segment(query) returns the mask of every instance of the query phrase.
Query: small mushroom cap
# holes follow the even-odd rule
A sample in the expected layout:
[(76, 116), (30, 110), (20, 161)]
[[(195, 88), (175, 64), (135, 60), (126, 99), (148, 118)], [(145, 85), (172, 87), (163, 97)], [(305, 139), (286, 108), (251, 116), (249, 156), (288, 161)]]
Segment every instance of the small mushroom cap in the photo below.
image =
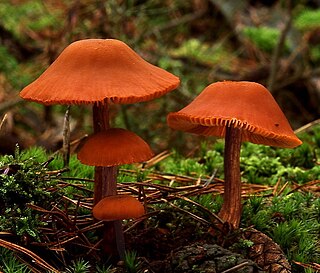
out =
[(253, 143), (288, 148), (296, 147), (302, 143), (294, 133), (288, 121), (271, 94), (265, 87), (260, 84), (253, 82), (239, 81), (225, 81), (214, 83), (205, 88), (189, 105), (177, 112), (169, 114), (167, 118), (168, 125), (174, 129), (204, 135), (210, 135), (224, 138), (226, 126), (234, 126), (242, 129), (242, 141), (249, 141)]
[(94, 217), (99, 220), (111, 221), (116, 220), (120, 220), (134, 218), (138, 218), (142, 216), (145, 212), (144, 207), (138, 200), (131, 196), (123, 195), (115, 195), (113, 196), (109, 196), (104, 198), (97, 203), (94, 207), (92, 212)]
[(148, 160), (153, 156), (153, 152), (147, 143), (141, 138), (133, 132), (120, 128), (110, 128), (110, 129), (91, 135), (84, 144), (77, 155), (78, 159), (84, 164), (94, 166), (112, 166), (142, 162)]
[(121, 41), (113, 39), (87, 39), (74, 42), (64, 49), (58, 57), (39, 78), (27, 86), (20, 92), (20, 96), (25, 99), (45, 104), (88, 104), (108, 100), (116, 103), (125, 104), (146, 101), (159, 97), (176, 88), (180, 82), (179, 78), (164, 70), (145, 61), (127, 45)]

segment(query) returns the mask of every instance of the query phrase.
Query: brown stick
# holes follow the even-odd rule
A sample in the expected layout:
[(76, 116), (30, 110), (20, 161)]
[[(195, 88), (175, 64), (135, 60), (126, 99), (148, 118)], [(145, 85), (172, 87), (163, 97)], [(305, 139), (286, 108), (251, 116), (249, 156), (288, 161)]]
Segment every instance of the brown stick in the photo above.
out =
[(231, 225), (234, 228), (238, 228), (240, 223), (241, 211), (241, 188), (240, 165), (241, 134), (241, 128), (226, 127), (225, 143), (224, 168), (225, 179), (224, 194), (224, 202), (220, 212), (219, 213), (220, 218)]

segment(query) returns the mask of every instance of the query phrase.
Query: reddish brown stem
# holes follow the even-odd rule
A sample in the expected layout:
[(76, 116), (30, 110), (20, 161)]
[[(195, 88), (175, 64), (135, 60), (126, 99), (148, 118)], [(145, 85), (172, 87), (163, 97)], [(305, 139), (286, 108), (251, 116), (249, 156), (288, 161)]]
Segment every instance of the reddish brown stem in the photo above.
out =
[[(107, 196), (114, 195), (117, 193), (117, 166), (110, 167), (95, 167), (95, 175), (94, 198), (94, 204), (96, 204), (103, 198)], [(101, 131), (104, 131), (110, 128), (109, 123), (109, 109), (107, 102), (105, 103), (95, 103), (93, 107), (93, 121), (94, 133), (97, 133)]]
[(96, 204), (102, 199), (107, 196), (114, 195), (116, 195), (117, 191), (116, 185), (117, 171), (117, 167), (104, 167), (96, 166), (95, 169), (95, 174), (94, 181), (95, 179), (94, 192), (94, 204)]
[[(107, 196), (117, 194), (117, 172), (118, 168), (115, 166), (110, 167), (95, 167), (95, 175), (94, 179), (95, 183), (94, 190), (94, 204), (96, 204), (103, 198)], [(95, 134), (99, 132), (104, 131), (110, 128), (109, 123), (109, 110), (108, 103), (107, 102), (103, 103), (95, 103), (93, 106), (93, 128)]]
[(93, 124), (94, 132), (97, 133), (101, 131), (104, 131), (110, 128), (109, 121), (109, 107), (107, 102), (103, 103), (95, 103), (93, 106)]
[[(95, 169), (95, 174), (94, 178), (95, 182), (94, 187), (94, 204), (96, 204), (102, 199), (107, 196), (116, 195), (117, 193), (117, 172), (118, 170), (117, 166), (105, 167), (101, 166), (97, 166)], [(104, 253), (112, 259), (115, 260), (119, 257), (123, 260), (125, 249), (124, 242), (124, 238), (121, 221), (113, 221), (104, 223), (104, 230), (103, 228), (104, 238), (103, 243)], [(109, 110), (108, 103), (107, 102), (103, 103), (95, 103), (93, 106), (93, 121), (94, 133), (104, 131), (110, 128), (109, 123)]]
[(240, 164), (241, 136), (242, 133), (240, 128), (235, 128), (231, 126), (226, 128), (225, 143), (224, 168), (225, 179), (224, 194), (224, 202), (220, 212), (219, 213), (220, 218), (229, 224), (235, 229), (239, 227), (241, 214), (241, 187)]

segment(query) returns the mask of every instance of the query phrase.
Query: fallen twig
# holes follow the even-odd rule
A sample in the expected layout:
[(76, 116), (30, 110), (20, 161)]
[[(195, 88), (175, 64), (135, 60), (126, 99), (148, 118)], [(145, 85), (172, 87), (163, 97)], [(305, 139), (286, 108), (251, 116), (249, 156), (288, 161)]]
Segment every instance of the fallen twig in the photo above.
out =
[(23, 247), (13, 243), (0, 239), (0, 246), (4, 247), (11, 250), (22, 253), (28, 256), (37, 264), (41, 267), (52, 272), (59, 273), (59, 270), (56, 269), (41, 258), (37, 255), (31, 251)]
[(238, 272), (238, 270), (250, 264), (248, 263), (250, 262), (245, 261), (247, 262), (244, 262), (235, 266), (233, 266), (233, 267), (223, 271), (220, 273), (225, 273)]
[(177, 206), (167, 200), (163, 198), (161, 200), (168, 204), (169, 205), (183, 213), (188, 215), (195, 219), (196, 220), (203, 223), (203, 224), (210, 225), (210, 222), (192, 213)]
[(313, 262), (308, 264), (306, 263), (299, 262), (295, 261), (292, 262), (305, 268), (316, 270), (315, 271), (315, 272), (319, 272), (320, 270), (320, 264), (314, 263)]
[(313, 127), (319, 124), (320, 124), (320, 119), (318, 119), (313, 121), (309, 123), (308, 123), (305, 125), (295, 130), (294, 133), (297, 134), (302, 132), (307, 131)]

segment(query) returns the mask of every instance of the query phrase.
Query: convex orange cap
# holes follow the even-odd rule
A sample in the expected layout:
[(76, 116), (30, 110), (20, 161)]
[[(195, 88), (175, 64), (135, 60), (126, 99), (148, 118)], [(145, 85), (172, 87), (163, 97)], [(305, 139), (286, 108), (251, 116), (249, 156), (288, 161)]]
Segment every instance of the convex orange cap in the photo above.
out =
[(120, 220), (134, 218), (138, 218), (142, 216), (145, 212), (144, 207), (138, 200), (131, 196), (123, 195), (115, 195), (113, 196), (109, 196), (104, 198), (98, 202), (93, 209), (92, 213), (95, 218), (99, 220), (111, 221), (116, 220)]
[(113, 39), (88, 39), (77, 41), (69, 45), (47, 69), (40, 77), (26, 87), (20, 92), (20, 96), (25, 99), (45, 104), (88, 104), (96, 102), (102, 102), (106, 100), (118, 103), (125, 104), (146, 101), (159, 97), (176, 88), (180, 82), (179, 78), (168, 72), (160, 68), (149, 63), (143, 59), (128, 46), (124, 42)]
[(253, 143), (288, 148), (296, 147), (302, 143), (294, 133), (288, 121), (271, 94), (265, 87), (260, 84), (253, 82), (239, 81), (225, 81), (214, 83), (205, 88), (199, 96), (194, 99), (191, 103), (181, 110), (177, 112), (169, 114), (167, 118), (168, 125), (174, 129), (204, 135), (210, 135), (224, 138), (226, 126), (234, 126), (242, 129), (242, 141), (249, 141)]
[(120, 128), (111, 128), (104, 131), (91, 135), (84, 144), (77, 155), (78, 159), (84, 164), (94, 166), (112, 166), (142, 162), (148, 160), (153, 156), (153, 152), (147, 143), (141, 138), (133, 132)]

